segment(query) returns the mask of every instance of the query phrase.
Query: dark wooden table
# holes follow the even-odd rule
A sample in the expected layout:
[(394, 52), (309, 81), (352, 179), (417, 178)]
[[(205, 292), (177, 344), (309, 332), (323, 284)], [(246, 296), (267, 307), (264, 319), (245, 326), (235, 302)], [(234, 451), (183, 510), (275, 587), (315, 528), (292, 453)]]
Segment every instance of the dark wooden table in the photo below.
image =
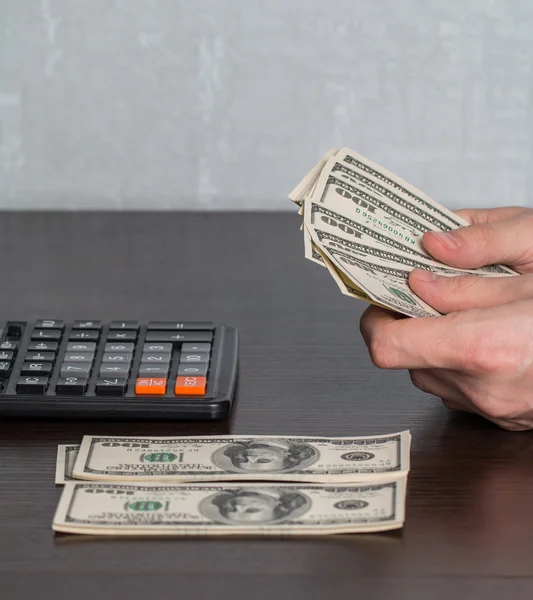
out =
[[(533, 434), (505, 432), (476, 417), (450, 414), (435, 398), (416, 391), (405, 372), (381, 372), (371, 364), (358, 330), (359, 317), (365, 305), (341, 295), (326, 271), (304, 259), (299, 217), (294, 214), (0, 213), (1, 281), (0, 305), (2, 318), (203, 319), (238, 326), (241, 335), (240, 376), (235, 411), (230, 421), (215, 424), (0, 421), (0, 599), (5, 600), (62, 598), (139, 600), (171, 598), (311, 599), (331, 596), (425, 600), (445, 598), (524, 599), (533, 596)], [(181, 435), (234, 433), (261, 434), (361, 435), (393, 432), (409, 428), (413, 437), (405, 529), (392, 533), (299, 539), (134, 540), (55, 535), (50, 526), (61, 489), (53, 484), (57, 444), (79, 442), (83, 434)]]

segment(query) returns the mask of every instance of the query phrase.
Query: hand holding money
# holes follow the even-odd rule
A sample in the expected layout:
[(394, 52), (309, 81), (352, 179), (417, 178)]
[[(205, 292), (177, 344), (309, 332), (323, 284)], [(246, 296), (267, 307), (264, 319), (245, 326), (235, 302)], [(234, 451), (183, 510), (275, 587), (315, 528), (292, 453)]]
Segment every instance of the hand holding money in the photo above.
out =
[[(375, 305), (366, 310), (361, 321), (361, 331), (375, 366), (388, 369), (408, 369), (414, 384), (422, 390), (440, 397), (450, 409), (477, 413), (506, 429), (515, 430), (533, 429), (533, 404), (530, 391), (533, 386), (533, 368), (531, 364), (533, 329), (533, 210), (520, 207), (508, 207), (490, 210), (465, 210), (452, 213), (403, 180), (347, 148), (329, 151), (293, 190), (288, 197), (299, 206), (303, 219), (305, 257), (327, 269), (343, 293)], [(440, 317), (436, 319), (398, 319), (394, 313), (415, 317)]]
[(469, 275), (479, 277), (508, 277), (518, 274), (507, 266), (491, 264), (470, 268), (459, 268), (444, 264), (428, 253), (423, 242), (424, 234), (433, 231), (448, 232), (469, 224), (467, 220), (451, 212), (403, 180), (348, 148), (328, 152), (289, 194), (289, 198), (298, 205), (303, 216), (304, 249), (306, 258), (327, 268), (343, 294), (381, 306), (411, 317), (437, 316), (441, 313), (414, 293), (409, 284), (410, 271), (420, 269), (446, 277)]

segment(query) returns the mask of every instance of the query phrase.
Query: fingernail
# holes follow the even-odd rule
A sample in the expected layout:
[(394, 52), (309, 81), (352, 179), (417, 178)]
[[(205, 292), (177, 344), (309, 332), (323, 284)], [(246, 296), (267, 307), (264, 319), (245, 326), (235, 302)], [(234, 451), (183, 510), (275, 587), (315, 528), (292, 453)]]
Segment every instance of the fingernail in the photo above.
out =
[(422, 282), (431, 282), (436, 280), (437, 276), (436, 274), (430, 271), (425, 270), (421, 269), (416, 269), (412, 271), (412, 277)]
[(459, 247), (459, 242), (454, 235), (447, 232), (430, 232), (445, 248), (450, 249), (455, 249)]

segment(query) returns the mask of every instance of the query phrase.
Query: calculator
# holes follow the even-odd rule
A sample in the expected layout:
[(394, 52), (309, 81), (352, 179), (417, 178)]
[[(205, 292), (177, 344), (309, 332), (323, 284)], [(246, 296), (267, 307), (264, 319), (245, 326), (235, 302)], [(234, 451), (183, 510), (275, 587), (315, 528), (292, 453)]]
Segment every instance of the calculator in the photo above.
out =
[(156, 321), (141, 322), (129, 320), (105, 322), (94, 320), (78, 320), (70, 322), (54, 319), (43, 319), (34, 321), (0, 321), (0, 417), (43, 417), (77, 419), (171, 420), (216, 420), (226, 418), (231, 412), (236, 384), (238, 360), (238, 333), (235, 327), (205, 322)]

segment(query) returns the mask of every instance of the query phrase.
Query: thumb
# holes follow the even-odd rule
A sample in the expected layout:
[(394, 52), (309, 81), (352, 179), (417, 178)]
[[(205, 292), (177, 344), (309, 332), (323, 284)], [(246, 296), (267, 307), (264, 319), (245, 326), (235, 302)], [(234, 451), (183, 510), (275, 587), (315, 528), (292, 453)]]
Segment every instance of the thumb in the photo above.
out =
[(474, 275), (463, 275), (454, 277), (444, 276), (439, 276), (429, 271), (415, 269), (410, 273), (409, 284), (415, 294), (438, 311), (444, 314), (457, 311), (491, 307), (526, 299), (533, 298), (533, 274), (510, 277), (485, 277)]
[(442, 262), (460, 268), (466, 268), (470, 269), (495, 264), (504, 264), (516, 267), (531, 265), (533, 258), (533, 213), (520, 215), (507, 219), (462, 227), (445, 232), (425, 232), (423, 239), (424, 245), (428, 252)]

